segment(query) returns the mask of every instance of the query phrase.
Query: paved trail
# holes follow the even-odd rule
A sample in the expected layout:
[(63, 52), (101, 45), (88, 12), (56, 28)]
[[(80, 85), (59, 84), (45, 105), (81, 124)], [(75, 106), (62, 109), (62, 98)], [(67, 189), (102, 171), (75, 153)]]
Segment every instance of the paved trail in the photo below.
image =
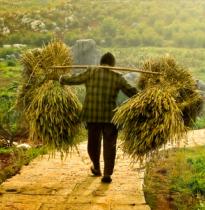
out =
[[(131, 160), (127, 157), (123, 157), (122, 151), (118, 148), (115, 170), (113, 177), (113, 182), (110, 184), (102, 184), (100, 177), (92, 177), (89, 170), (90, 163), (87, 154), (86, 147), (86, 143), (82, 143), (79, 147), (80, 156), (76, 151), (70, 156), (66, 160), (62, 161), (59, 155), (52, 159), (48, 159), (48, 155), (38, 158), (31, 162), (28, 166), (24, 166), (19, 174), (4, 182), (0, 187), (0, 210), (149, 210), (150, 208), (145, 202), (143, 191), (143, 181), (144, 173), (143, 169), (140, 169), (138, 164), (129, 165)], [(205, 130), (200, 130), (198, 131), (190, 132), (188, 136), (188, 142), (190, 146), (205, 144)]]

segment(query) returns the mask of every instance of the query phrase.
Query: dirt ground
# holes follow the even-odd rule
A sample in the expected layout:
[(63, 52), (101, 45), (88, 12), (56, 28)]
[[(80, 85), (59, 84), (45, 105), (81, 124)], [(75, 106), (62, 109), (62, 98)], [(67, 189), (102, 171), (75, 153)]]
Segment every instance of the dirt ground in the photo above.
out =
[[(143, 189), (144, 171), (140, 169), (139, 165), (130, 165), (130, 159), (124, 156), (122, 152), (118, 149), (115, 172), (113, 176), (113, 182), (109, 185), (104, 185), (100, 182), (100, 178), (93, 178), (90, 174), (89, 168), (90, 164), (88, 157), (87, 158), (86, 144), (82, 144), (79, 150), (81, 154), (74, 154), (70, 157), (68, 157), (63, 163), (59, 156), (58, 156), (53, 159), (49, 159), (46, 155), (43, 159), (40, 157), (36, 159), (22, 169), (18, 175), (13, 177), (0, 185), (0, 209), (6, 210), (17, 209), (22, 210), (31, 209), (40, 210), (55, 209), (62, 210), (66, 209), (73, 210), (135, 210), (148, 210), (149, 208), (144, 199)], [(190, 131), (186, 139), (183, 140), (185, 146), (190, 146), (205, 145), (205, 129), (202, 130)], [(3, 167), (10, 163), (10, 156), (3, 155), (1, 161), (2, 168)], [(171, 145), (167, 145), (167, 148), (172, 147)], [(165, 205), (163, 209), (167, 209)], [(165, 172), (161, 171), (159, 174)]]

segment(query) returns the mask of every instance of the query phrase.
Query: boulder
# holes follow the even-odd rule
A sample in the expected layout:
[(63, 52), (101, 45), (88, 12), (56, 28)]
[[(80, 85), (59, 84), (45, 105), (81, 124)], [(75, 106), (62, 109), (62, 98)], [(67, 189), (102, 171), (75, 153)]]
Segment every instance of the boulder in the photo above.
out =
[(92, 39), (80, 39), (82, 40), (77, 40), (75, 44), (72, 48), (72, 51), (74, 60), (74, 64), (77, 65), (95, 65), (99, 64), (100, 54), (100, 53), (96, 46), (96, 42)]
[(198, 89), (202, 91), (205, 91), (205, 82), (204, 82), (201, 80), (196, 80), (197, 86)]

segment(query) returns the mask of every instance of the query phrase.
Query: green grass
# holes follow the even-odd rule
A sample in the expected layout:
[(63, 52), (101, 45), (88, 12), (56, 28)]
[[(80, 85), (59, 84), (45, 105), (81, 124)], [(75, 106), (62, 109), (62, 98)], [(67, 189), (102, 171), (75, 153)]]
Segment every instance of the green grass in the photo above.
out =
[(198, 117), (195, 123), (194, 124), (193, 129), (200, 129), (205, 128), (205, 115), (201, 116), (203, 117)]
[(13, 148), (8, 148), (0, 147), (0, 154), (10, 154), (13, 150)]
[(179, 64), (184, 66), (188, 69), (189, 69), (195, 78), (205, 81), (205, 49), (203, 48), (187, 49), (189, 48), (168, 48), (146, 47), (137, 47), (133, 48), (129, 47), (131, 48), (105, 48), (104, 47), (103, 52), (109, 51), (114, 53), (116, 57), (117, 63), (118, 65), (127, 66), (136, 66), (134, 67), (140, 68), (145, 60), (162, 56), (169, 55), (173, 56)]
[[(13, 61), (7, 62), (9, 61), (3, 61), (5, 62), (0, 62), (0, 88), (5, 88), (9, 86), (10, 85), (15, 82), (19, 82), (21, 78), (21, 68), (22, 68), (18, 62), (17, 61)], [(15, 63), (15, 65), (11, 66), (10, 66), (9, 62)]]
[(7, 160), (9, 163), (7, 166), (0, 170), (0, 184), (20, 171), (21, 167), (24, 165), (30, 164), (28, 163), (35, 158), (40, 155), (46, 154), (47, 152), (47, 150), (45, 148), (41, 147), (37, 148), (33, 148), (26, 150), (19, 148), (11, 147), (9, 148), (0, 148), (0, 156), (8, 155), (6, 156)]
[(29, 11), (31, 12), (35, 10), (46, 10), (49, 8), (55, 7), (62, 4), (62, 2), (65, 2), (65, 0), (60, 1), (58, 0), (12, 0), (12, 2), (10, 1), (4, 0), (0, 0), (1, 6), (0, 13), (5, 13), (6, 10), (7, 14), (9, 12), (17, 12), (15, 11), (22, 12)]
[(183, 149), (178, 149), (169, 151), (165, 151), (161, 152), (158, 156), (154, 158), (148, 163), (146, 167), (145, 184), (144, 190), (147, 202), (153, 210), (158, 210), (159, 206), (167, 208), (165, 209), (196, 210), (200, 210), (204, 209), (205, 203), (205, 146), (193, 148)]

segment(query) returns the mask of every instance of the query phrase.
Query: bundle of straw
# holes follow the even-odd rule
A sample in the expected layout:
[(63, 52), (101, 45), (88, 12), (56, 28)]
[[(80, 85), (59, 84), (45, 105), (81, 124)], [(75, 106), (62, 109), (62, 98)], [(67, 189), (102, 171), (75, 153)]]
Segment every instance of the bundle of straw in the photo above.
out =
[(203, 99), (202, 97), (196, 88), (196, 82), (193, 78), (190, 72), (186, 68), (182, 66), (177, 64), (174, 58), (169, 56), (165, 56), (158, 59), (153, 60), (149, 60), (144, 63), (143, 68), (145, 70), (147, 70), (161, 73), (161, 75), (143, 74), (140, 77), (138, 87), (143, 90), (146, 88), (152, 87), (154, 84), (164, 85), (171, 88), (172, 92), (171, 93), (172, 97), (176, 100), (177, 105), (182, 112), (183, 119), (186, 126), (191, 127), (201, 112), (203, 107)]
[(170, 57), (163, 57), (158, 59), (146, 61), (143, 66), (143, 69), (149, 71), (158, 72), (161, 74), (142, 74), (139, 80), (139, 86), (141, 92), (127, 101), (118, 108), (113, 118), (113, 122), (119, 127), (122, 128), (122, 134), (123, 138), (122, 144), (125, 152), (129, 154), (132, 158), (142, 159), (146, 156), (148, 156), (154, 151), (156, 151), (168, 142), (171, 142), (179, 140), (187, 130), (187, 126), (191, 126), (191, 125), (199, 114), (202, 108), (203, 101), (201, 95), (197, 92), (195, 82), (188, 70), (181, 66), (177, 65), (174, 59)]
[(42, 76), (44, 75), (38, 76), (38, 74), (37, 73), (39, 68), (40, 62), (41, 49), (34, 49), (26, 51), (23, 55), (22, 53), (21, 57), (20, 62), (23, 67), (22, 76), (22, 84), (20, 84), (18, 92), (18, 95), (16, 104), (18, 108), (23, 110), (26, 109), (27, 105), (29, 105), (32, 99), (33, 93), (33, 92), (37, 86), (38, 87), (42, 80)]
[(143, 91), (129, 99), (127, 102), (123, 104), (117, 109), (113, 119), (113, 121), (118, 127), (122, 127), (122, 142), (123, 150), (133, 158), (142, 159), (153, 151), (158, 149), (169, 141), (175, 142), (179, 137), (180, 139), (185, 131), (185, 127), (181, 116), (181, 112), (176, 103), (170, 92), (167, 88), (162, 88), (158, 86), (153, 86)]
[(56, 150), (67, 153), (71, 147), (78, 143), (74, 138), (79, 131), (81, 124), (79, 117), (79, 113), (81, 106), (77, 98), (69, 87), (61, 86), (59, 82), (53, 81), (48, 81), (44, 83), (34, 91), (35, 96), (26, 111), (27, 117), (29, 121), (30, 125), (30, 137), (38, 142), (41, 141), (52, 151)]
[[(52, 41), (47, 45), (42, 48), (41, 59), (41, 68), (42, 70), (44, 75), (46, 75), (53, 74), (58, 76), (63, 74), (67, 74), (69, 73), (69, 69), (65, 68), (63, 68), (63, 66), (71, 65), (73, 61), (70, 48), (67, 47), (63, 42), (59, 41)], [(57, 69), (51, 67), (55, 66), (60, 66), (58, 65), (62, 66), (62, 68), (59, 68)]]
[(54, 65), (71, 65), (72, 61), (71, 51), (63, 42), (56, 40), (52, 40), (49, 44), (44, 46), (40, 49), (28, 51), (23, 54), (21, 58), (21, 62), (24, 68), (23, 73), (23, 81), (21, 89), (19, 91), (18, 104), (21, 105), (29, 125), (30, 137), (34, 142), (40, 142), (53, 151), (56, 150), (67, 153), (71, 147), (78, 143), (78, 139), (75, 138), (81, 128), (81, 124), (79, 118), (79, 114), (81, 110), (81, 105), (71, 88), (62, 86), (56, 81), (47, 80), (49, 74), (53, 74), (58, 76), (65, 73), (69, 74), (68, 69), (62, 68), (57, 69), (49, 68)]

